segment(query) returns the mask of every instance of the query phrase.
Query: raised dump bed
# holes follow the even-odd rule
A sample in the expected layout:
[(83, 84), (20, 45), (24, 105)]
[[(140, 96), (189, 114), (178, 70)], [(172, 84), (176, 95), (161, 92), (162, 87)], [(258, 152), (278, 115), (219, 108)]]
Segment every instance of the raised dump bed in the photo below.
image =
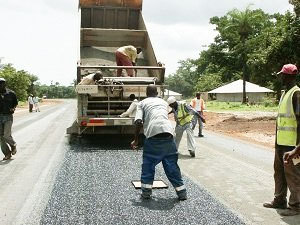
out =
[[(77, 118), (72, 127), (68, 128), (67, 133), (78, 134), (92, 134), (97, 133), (110, 134), (133, 133), (133, 118), (120, 118), (119, 115), (126, 111), (130, 105), (129, 96), (134, 93), (139, 100), (146, 98), (146, 87), (150, 84), (156, 85), (159, 91), (159, 95), (163, 97), (164, 89), (164, 78), (165, 68), (158, 65), (148, 33), (141, 13), (142, 5), (142, 0), (117, 0), (113, 1), (97, 0), (80, 0), (80, 14), (81, 18), (80, 39), (80, 58), (77, 69), (77, 81), (79, 82), (85, 76), (99, 70), (103, 72), (104, 78), (96, 85), (91, 85), (87, 86), (77, 85), (76, 89), (78, 94), (77, 113)], [(117, 67), (115, 61), (115, 53), (118, 48), (126, 45), (132, 45), (143, 49), (139, 55), (137, 61), (137, 66), (133, 67)], [(116, 77), (116, 70), (122, 68), (122, 69), (131, 68), (138, 70), (137, 77), (126, 77), (126, 71), (123, 70), (124, 77)]]

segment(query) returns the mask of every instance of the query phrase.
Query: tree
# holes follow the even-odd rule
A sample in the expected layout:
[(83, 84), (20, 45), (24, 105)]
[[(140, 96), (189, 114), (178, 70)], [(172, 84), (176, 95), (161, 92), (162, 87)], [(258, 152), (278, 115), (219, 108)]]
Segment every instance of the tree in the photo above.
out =
[(257, 26), (258, 28), (261, 22), (261, 17), (260, 13), (257, 13), (257, 11), (250, 10), (250, 7), (247, 7), (245, 11), (240, 11), (236, 9), (231, 11), (227, 14), (229, 20), (229, 24), (228, 25), (225, 29), (238, 34), (239, 36), (240, 44), (238, 41), (235, 46), (234, 46), (240, 54), (242, 64), (243, 78), (243, 103), (246, 103), (246, 81), (249, 81), (249, 72), (247, 63), (248, 59), (247, 53), (248, 54), (246, 43), (251, 35), (255, 34)]
[(300, 1), (298, 0), (288, 0), (290, 1), (288, 2), (294, 6), (294, 10), (297, 17), (299, 17), (300, 15)]

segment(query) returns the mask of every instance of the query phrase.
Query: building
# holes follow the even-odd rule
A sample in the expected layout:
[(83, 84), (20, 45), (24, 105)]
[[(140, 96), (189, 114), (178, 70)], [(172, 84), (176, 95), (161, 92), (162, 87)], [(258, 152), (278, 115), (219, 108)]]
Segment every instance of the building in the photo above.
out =
[[(216, 99), (217, 101), (224, 102), (242, 102), (243, 94), (243, 82), (242, 80), (238, 80), (233, 82), (226, 85), (220, 87), (209, 92), (207, 93), (209, 94), (211, 99)], [(268, 96), (271, 93), (273, 93), (273, 91), (269, 89), (260, 86), (249, 82), (246, 82), (246, 95), (248, 99), (248, 102), (256, 103), (258, 102), (262, 102), (264, 97)]]
[(166, 89), (164, 91), (165, 100), (166, 99), (171, 96), (173, 96), (177, 99), (175, 100), (181, 100), (182, 98), (182, 94), (176, 92)]

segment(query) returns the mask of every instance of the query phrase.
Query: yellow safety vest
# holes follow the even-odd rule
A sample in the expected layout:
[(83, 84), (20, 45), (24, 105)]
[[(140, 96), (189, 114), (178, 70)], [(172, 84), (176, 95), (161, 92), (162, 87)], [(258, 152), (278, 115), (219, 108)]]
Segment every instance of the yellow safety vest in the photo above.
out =
[(179, 103), (178, 106), (178, 112), (177, 119), (180, 126), (182, 126), (192, 121), (193, 117), (193, 115), (191, 115), (187, 112), (185, 110), (185, 105), (184, 103), (182, 104)]
[(279, 110), (277, 120), (277, 143), (278, 145), (291, 146), (296, 146), (297, 144), (297, 120), (294, 112), (292, 99), (295, 92), (300, 90), (299, 86), (295, 86), (286, 93), (283, 94), (281, 98), (279, 106)]

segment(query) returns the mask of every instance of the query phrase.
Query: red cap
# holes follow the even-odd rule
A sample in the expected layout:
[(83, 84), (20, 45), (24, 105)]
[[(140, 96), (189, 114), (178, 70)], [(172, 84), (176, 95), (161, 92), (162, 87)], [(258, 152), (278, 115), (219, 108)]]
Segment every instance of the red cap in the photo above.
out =
[(287, 64), (283, 66), (280, 72), (276, 73), (278, 74), (282, 74), (280, 73), (294, 75), (298, 74), (298, 70), (296, 66), (296, 65), (291, 64)]

